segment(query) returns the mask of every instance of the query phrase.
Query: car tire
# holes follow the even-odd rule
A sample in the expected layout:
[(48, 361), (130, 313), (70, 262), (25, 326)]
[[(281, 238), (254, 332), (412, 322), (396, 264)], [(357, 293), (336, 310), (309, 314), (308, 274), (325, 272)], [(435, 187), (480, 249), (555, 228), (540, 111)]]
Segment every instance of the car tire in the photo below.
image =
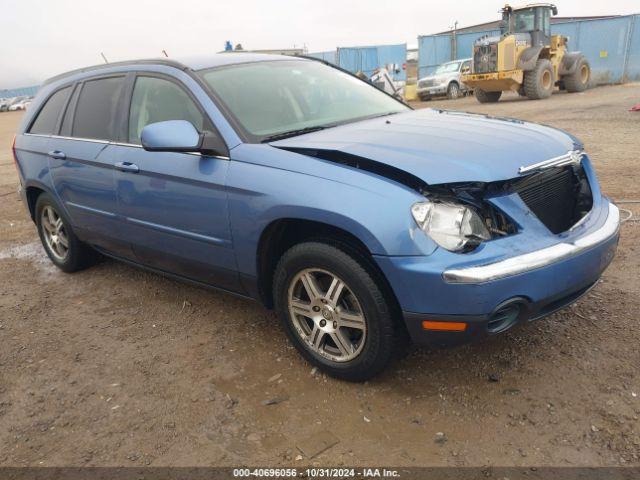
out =
[(552, 94), (555, 82), (552, 64), (549, 59), (538, 59), (537, 63), (533, 70), (524, 73), (524, 90), (527, 97), (532, 100), (549, 98)]
[(97, 252), (87, 245), (79, 240), (73, 231), (69, 220), (52, 196), (47, 193), (41, 193), (37, 200), (35, 210), (35, 217), (38, 233), (46, 253), (54, 264), (63, 271), (70, 273), (84, 269), (93, 264), (98, 258)]
[[(368, 265), (344, 250), (325, 243), (315, 242), (306, 242), (294, 246), (284, 253), (277, 265), (274, 280), (274, 303), (276, 311), (290, 340), (305, 359), (333, 377), (348, 381), (359, 382), (367, 380), (381, 372), (390, 362), (401, 337), (394, 326), (392, 302), (374, 279), (376, 275)], [(340, 286), (332, 290), (333, 285)]]
[(448, 87), (447, 90), (447, 98), (453, 100), (458, 99), (460, 96), (460, 88), (457, 82), (451, 82)]
[(588, 87), (591, 76), (591, 72), (589, 63), (583, 56), (578, 61), (576, 69), (572, 74), (561, 77), (567, 92), (573, 93), (585, 91)]
[(493, 92), (489, 92), (476, 88), (474, 92), (476, 99), (481, 103), (493, 103), (498, 102), (502, 94), (502, 91)]

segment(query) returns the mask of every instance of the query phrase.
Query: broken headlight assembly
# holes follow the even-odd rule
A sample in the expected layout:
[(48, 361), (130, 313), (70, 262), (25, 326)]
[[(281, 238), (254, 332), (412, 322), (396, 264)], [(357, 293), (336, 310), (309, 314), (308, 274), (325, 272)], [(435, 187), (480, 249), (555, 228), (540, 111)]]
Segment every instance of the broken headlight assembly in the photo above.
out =
[(441, 247), (453, 252), (460, 252), (472, 250), (482, 242), (492, 238), (491, 233), (478, 213), (472, 208), (462, 204), (453, 202), (439, 202), (428, 200), (415, 203), (411, 209), (413, 217), (420, 228)]

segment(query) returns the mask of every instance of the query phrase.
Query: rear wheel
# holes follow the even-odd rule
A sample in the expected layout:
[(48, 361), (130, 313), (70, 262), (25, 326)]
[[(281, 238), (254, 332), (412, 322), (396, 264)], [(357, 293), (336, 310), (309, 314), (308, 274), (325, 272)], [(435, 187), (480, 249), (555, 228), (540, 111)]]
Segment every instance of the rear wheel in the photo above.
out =
[(538, 59), (537, 63), (533, 70), (524, 73), (524, 89), (526, 96), (530, 99), (543, 99), (551, 96), (555, 82), (552, 65), (549, 59)]
[(447, 92), (447, 98), (450, 99), (455, 99), (459, 98), (460, 94), (460, 89), (459, 85), (455, 82), (451, 82), (448, 87)]
[(61, 209), (50, 195), (43, 192), (37, 199), (35, 213), (37, 229), (42, 243), (47, 254), (51, 260), (57, 267), (66, 272), (74, 272), (90, 266), (97, 259), (97, 253), (90, 247), (79, 240), (73, 231), (70, 223)]
[(393, 355), (396, 337), (389, 300), (375, 282), (367, 267), (345, 252), (327, 244), (315, 242), (306, 242), (293, 247), (284, 254), (277, 266), (274, 282), (274, 301), (277, 312), (292, 343), (307, 360), (332, 376), (349, 381), (365, 381), (382, 371), (389, 363)]
[(502, 91), (493, 92), (489, 92), (476, 88), (474, 92), (476, 99), (481, 103), (493, 103), (498, 102), (502, 94)]
[(589, 64), (585, 57), (581, 57), (577, 62), (577, 67), (572, 74), (562, 77), (566, 90), (572, 93), (577, 92), (581, 92), (587, 89), (590, 79), (591, 72)]

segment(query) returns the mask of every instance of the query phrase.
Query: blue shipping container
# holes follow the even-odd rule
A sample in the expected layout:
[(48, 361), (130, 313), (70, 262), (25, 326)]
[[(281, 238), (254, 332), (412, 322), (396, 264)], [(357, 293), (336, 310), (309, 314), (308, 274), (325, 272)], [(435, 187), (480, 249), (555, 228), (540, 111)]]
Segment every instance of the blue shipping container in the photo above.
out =
[(339, 47), (337, 50), (337, 64), (341, 67), (353, 73), (361, 71), (369, 77), (374, 73), (376, 69), (390, 65), (397, 65), (399, 72), (393, 72), (394, 79), (403, 81), (406, 80), (406, 71), (403, 67), (406, 63), (407, 49), (405, 44), (398, 44), (394, 45), (385, 45), (358, 47)]

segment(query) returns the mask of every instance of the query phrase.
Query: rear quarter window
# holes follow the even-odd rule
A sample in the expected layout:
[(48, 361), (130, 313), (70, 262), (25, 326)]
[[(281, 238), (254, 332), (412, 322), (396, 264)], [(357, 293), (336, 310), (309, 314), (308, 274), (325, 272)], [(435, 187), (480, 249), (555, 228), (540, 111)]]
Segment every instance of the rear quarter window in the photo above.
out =
[(116, 118), (119, 103), (124, 86), (124, 76), (120, 77), (112, 77), (86, 81), (82, 87), (78, 100), (73, 122), (72, 137), (105, 140), (114, 139), (117, 131)]
[(57, 122), (62, 110), (66, 103), (71, 91), (71, 87), (65, 87), (52, 94), (46, 102), (38, 114), (28, 133), (50, 135), (56, 133)]

